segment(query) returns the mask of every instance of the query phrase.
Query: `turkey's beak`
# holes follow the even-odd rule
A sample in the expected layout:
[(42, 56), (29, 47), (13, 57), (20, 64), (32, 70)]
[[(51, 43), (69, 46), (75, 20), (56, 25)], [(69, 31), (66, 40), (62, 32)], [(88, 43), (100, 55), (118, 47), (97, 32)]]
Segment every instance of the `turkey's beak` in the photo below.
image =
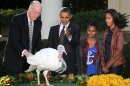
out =
[(63, 52), (67, 55), (67, 52), (64, 50)]

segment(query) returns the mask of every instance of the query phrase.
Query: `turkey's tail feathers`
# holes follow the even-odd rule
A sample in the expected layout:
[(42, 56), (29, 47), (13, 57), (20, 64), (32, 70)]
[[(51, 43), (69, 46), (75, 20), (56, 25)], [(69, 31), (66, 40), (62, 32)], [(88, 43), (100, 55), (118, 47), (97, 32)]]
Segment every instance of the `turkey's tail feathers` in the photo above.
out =
[(24, 72), (30, 72), (36, 69), (38, 67), (35, 65), (31, 65), (30, 64), (29, 69), (28, 69)]

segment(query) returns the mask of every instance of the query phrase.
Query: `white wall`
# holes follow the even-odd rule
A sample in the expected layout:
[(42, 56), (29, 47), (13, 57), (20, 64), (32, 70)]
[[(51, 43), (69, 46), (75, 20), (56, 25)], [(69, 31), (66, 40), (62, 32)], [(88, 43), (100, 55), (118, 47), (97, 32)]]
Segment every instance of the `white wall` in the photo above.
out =
[(42, 0), (42, 13), (41, 17), (42, 21), (42, 28), (41, 33), (42, 39), (48, 39), (49, 31), (50, 31), (50, 27), (59, 23), (59, 10), (61, 9), (62, 5), (62, 0)]

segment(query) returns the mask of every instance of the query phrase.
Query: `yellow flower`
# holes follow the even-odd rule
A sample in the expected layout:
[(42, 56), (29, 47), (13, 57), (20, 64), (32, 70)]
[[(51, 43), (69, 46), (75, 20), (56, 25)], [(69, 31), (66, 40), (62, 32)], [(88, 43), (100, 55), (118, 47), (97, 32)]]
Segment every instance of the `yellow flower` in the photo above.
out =
[(128, 78), (129, 79), (125, 79), (124, 82), (126, 86), (130, 86), (130, 79)]
[(9, 79), (5, 79), (7, 80), (3, 80), (5, 81), (3, 82), (5, 86), (9, 81)]
[(87, 86), (130, 86), (130, 79), (125, 79), (127, 80), (123, 79), (124, 78), (120, 76), (115, 74), (103, 74), (101, 75), (97, 75), (90, 77), (88, 81), (87, 82)]
[(82, 79), (80, 82), (80, 84), (81, 86), (84, 82)]
[(27, 77), (29, 80), (33, 80), (33, 73), (29, 73), (28, 72)]
[(25, 74), (19, 74), (18, 77), (25, 77)]
[(68, 80), (72, 80), (71, 81), (75, 79), (75, 78), (74, 74), (69, 74), (68, 76)]

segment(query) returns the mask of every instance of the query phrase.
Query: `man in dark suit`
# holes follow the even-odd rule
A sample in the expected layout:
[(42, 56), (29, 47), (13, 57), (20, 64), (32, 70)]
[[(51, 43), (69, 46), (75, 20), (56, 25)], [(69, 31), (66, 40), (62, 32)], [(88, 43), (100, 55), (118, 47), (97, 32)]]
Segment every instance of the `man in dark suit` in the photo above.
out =
[[(71, 22), (70, 21), (72, 17), (71, 10), (67, 7), (63, 7), (61, 10), (59, 16), (60, 14), (60, 19), (61, 21), (59, 25), (53, 26), (51, 27), (48, 40), (48, 46), (56, 49), (59, 44), (60, 44), (64, 45), (67, 53), (67, 55), (65, 55), (64, 53), (63, 58), (65, 61), (67, 65), (67, 69), (65, 73), (67, 74), (74, 73), (72, 74), (77, 74), (77, 64), (76, 51), (76, 47), (78, 46), (80, 38), (80, 30), (79, 26)], [(62, 34), (63, 33), (65, 34)]]
[(29, 8), (28, 8), (27, 12), (22, 13), (14, 16), (12, 19), (10, 26), (10, 28), (8, 40), (5, 51), (3, 66), (4, 66), (6, 70), (6, 74), (8, 74), (12, 75), (22, 73), (26, 70), (28, 69), (29, 65), (26, 61), (26, 58), (34, 53), (34, 51), (39, 50), (40, 50), (42, 44), (41, 41), (41, 27), (42, 23), (39, 17), (40, 17), (41, 11), (42, 10), (41, 3), (38, 1), (32, 1), (30, 4)]

